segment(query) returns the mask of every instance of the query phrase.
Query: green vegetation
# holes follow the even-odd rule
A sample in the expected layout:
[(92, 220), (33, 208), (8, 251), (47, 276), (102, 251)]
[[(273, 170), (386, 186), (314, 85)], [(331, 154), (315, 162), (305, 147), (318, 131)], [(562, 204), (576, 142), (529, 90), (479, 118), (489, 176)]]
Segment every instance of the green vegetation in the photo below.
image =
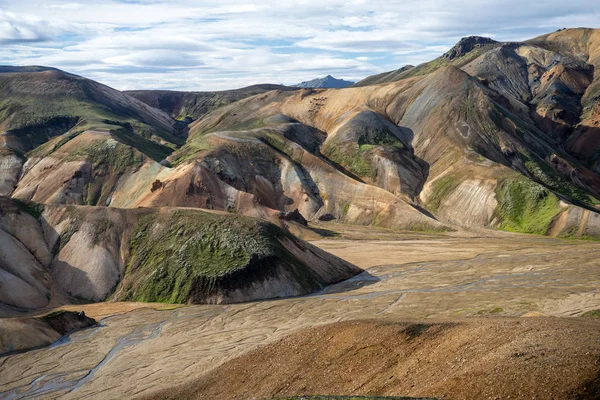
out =
[(546, 163), (541, 160), (536, 156), (529, 157), (526, 155), (522, 155), (522, 160), (526, 168), (534, 178), (554, 191), (562, 194), (576, 200), (589, 204), (598, 204), (600, 201), (592, 196), (583, 189), (566, 180), (561, 176), (552, 168)]
[(11, 134), (19, 138), (23, 147), (27, 150), (37, 147), (54, 137), (60, 135), (74, 127), (79, 120), (79, 118), (66, 115), (66, 116), (59, 115), (37, 120), (22, 128), (12, 129)]
[(82, 210), (77, 208), (73, 206), (67, 206), (66, 208), (67, 212), (68, 226), (60, 233), (58, 243), (58, 251), (62, 250), (70, 240), (73, 235), (79, 230), (83, 222), (83, 214)]
[(590, 318), (600, 318), (600, 309), (595, 309), (583, 313), (582, 312), (581, 317)]
[(496, 211), (496, 216), (500, 221), (498, 228), (509, 231), (537, 234), (546, 234), (553, 218), (557, 215), (560, 210), (559, 201), (558, 197), (542, 186), (521, 176), (507, 178), (496, 188), (496, 197), (498, 204)]
[(209, 140), (209, 137), (205, 136), (201, 136), (199, 137), (195, 137), (189, 140), (186, 144), (176, 151), (171, 155), (172, 165), (177, 166), (182, 164), (188, 161), (193, 160), (199, 157), (200, 153), (213, 149), (213, 147)]
[(460, 183), (456, 176), (452, 175), (447, 175), (440, 178), (433, 182), (430, 196), (427, 199), (427, 208), (433, 212), (437, 212), (440, 208), (444, 199), (448, 196), (457, 188)]
[(20, 211), (29, 214), (35, 218), (36, 220), (40, 220), (42, 215), (44, 211), (44, 205), (38, 203), (20, 200), (21, 199), (13, 199)]
[(104, 141), (95, 141), (86, 147), (80, 150), (77, 154), (87, 156), (95, 169), (100, 168), (109, 168), (117, 174), (121, 174), (131, 167), (139, 167), (143, 161), (140, 153), (136, 152), (130, 147), (111, 139)]
[(173, 145), (183, 144), (184, 140), (174, 135), (175, 130), (168, 121), (162, 121), (143, 108), (121, 99), (124, 95), (89, 80), (55, 70), (38, 73), (24, 73), (12, 76), (4, 75), (0, 78), (0, 121), (5, 121), (4, 129), (17, 138), (21, 147), (26, 151), (34, 150), (54, 137), (70, 132), (53, 146), (40, 149), (45, 156), (55, 151), (81, 132), (88, 130), (105, 131), (114, 131), (116, 126), (130, 131), (129, 135), (118, 132), (114, 133), (121, 141), (136, 148), (159, 162), (172, 151), (168, 147), (150, 140), (154, 137), (159, 137)]
[(338, 141), (332, 141), (322, 149), (322, 154), (329, 159), (345, 168), (357, 176), (374, 180), (377, 175), (377, 170), (369, 158), (369, 154), (370, 148), (363, 150), (356, 143), (341, 143)]
[(90, 205), (104, 204), (117, 181), (120, 176), (127, 171), (134, 171), (141, 167), (143, 160), (142, 154), (134, 149), (113, 139), (95, 141), (73, 154), (69, 155), (67, 161), (85, 157), (92, 163), (93, 169), (93, 179), (88, 183), (84, 189), (83, 198), (85, 204)]
[(460, 68), (465, 65), (474, 60), (497, 45), (493, 44), (491, 45), (487, 45), (476, 48), (465, 54), (450, 61), (443, 57), (439, 57), (427, 63), (421, 64), (410, 70), (401, 78), (403, 79), (430, 74), (443, 66), (452, 65)]
[(111, 131), (112, 135), (121, 142), (138, 150), (155, 161), (159, 162), (165, 159), (174, 150), (171, 148), (147, 139), (125, 128), (119, 128)]
[[(245, 280), (232, 283), (233, 276), (244, 269), (249, 273), (263, 273), (279, 261), (284, 261), (294, 268), (299, 279), (311, 287), (315, 286), (314, 277), (302, 275), (300, 262), (279, 243), (279, 238), (286, 237), (290, 240), (295, 240), (291, 235), (273, 225), (246, 217), (195, 211), (177, 211), (167, 216), (153, 213), (140, 216), (129, 243), (131, 257), (123, 284), (124, 292), (119, 300), (145, 301), (173, 303), (185, 303), (193, 296), (202, 298), (214, 292), (221, 281), (225, 280), (230, 284), (244, 284)], [(253, 267), (260, 270), (252, 272)]]
[(502, 312), (503, 310), (504, 309), (500, 307), (496, 307), (492, 309), (484, 309), (477, 312), (478, 315), (491, 314), (498, 314)]
[(344, 205), (343, 212), (343, 217), (345, 217), (348, 213), (350, 206), (350, 204), (348, 203)]

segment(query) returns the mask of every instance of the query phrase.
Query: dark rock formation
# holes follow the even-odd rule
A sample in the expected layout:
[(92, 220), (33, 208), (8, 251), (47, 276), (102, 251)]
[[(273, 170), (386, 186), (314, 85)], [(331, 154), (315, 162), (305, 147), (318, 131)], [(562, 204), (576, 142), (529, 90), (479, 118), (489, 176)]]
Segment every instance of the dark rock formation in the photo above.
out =
[(446, 53), (443, 56), (444, 59), (451, 60), (460, 57), (468, 53), (474, 49), (485, 45), (498, 43), (492, 39), (484, 37), (476, 36), (470, 36), (468, 37), (462, 38), (459, 42)]
[(308, 226), (308, 221), (302, 216), (298, 209), (294, 209), (296, 210), (289, 212), (285, 212), (283, 211), (279, 213), (279, 217), (281, 220), (295, 222), (300, 224), (304, 226)]

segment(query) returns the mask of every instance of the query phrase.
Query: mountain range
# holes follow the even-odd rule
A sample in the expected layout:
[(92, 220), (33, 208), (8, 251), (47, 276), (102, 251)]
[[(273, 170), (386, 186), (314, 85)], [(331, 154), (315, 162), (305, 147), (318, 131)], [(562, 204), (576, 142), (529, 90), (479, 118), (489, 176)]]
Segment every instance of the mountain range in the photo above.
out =
[[(227, 302), (306, 293), (361, 272), (356, 267), (310, 246), (292, 235), (318, 234), (310, 224), (323, 221), (429, 231), (482, 228), (567, 237), (600, 237), (600, 29), (565, 29), (522, 42), (499, 42), (483, 37), (467, 37), (434, 61), (372, 76), (341, 90), (320, 88), (340, 81), (330, 77), (296, 88), (266, 84), (221, 92), (119, 91), (91, 80), (49, 67), (0, 67), (0, 193), (2, 197), (2, 253), (15, 255), (0, 258), (0, 282), (16, 288), (0, 300), (6, 307), (39, 308), (62, 296), (98, 301), (106, 298), (182, 302)], [(204, 258), (229, 260), (213, 271), (191, 270), (185, 258), (191, 254)], [(267, 260), (275, 275), (262, 275), (254, 270), (257, 260)], [(230, 246), (231, 241), (248, 245)], [(319, 265), (336, 265), (331, 270)]]

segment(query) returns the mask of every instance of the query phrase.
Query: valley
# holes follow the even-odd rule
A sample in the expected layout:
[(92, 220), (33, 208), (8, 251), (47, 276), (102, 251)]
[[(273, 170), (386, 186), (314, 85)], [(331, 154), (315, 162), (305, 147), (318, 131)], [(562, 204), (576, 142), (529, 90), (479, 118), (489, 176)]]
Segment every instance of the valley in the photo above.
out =
[[(502, 326), (522, 323), (525, 330), (556, 332), (555, 326), (566, 326), (560, 329), (592, 329), (577, 339), (591, 358), (582, 359), (575, 379), (562, 389), (577, 389), (584, 379), (598, 379), (599, 369), (593, 358), (599, 356), (597, 319), (584, 317), (600, 310), (600, 297), (597, 292), (600, 281), (596, 266), (600, 245), (594, 242), (499, 233), (485, 234), (405, 233), (373, 228), (357, 228), (322, 224), (339, 234), (337, 238), (313, 241), (312, 243), (365, 269), (362, 274), (312, 295), (287, 299), (225, 305), (191, 305), (159, 311), (146, 304), (121, 306), (119, 302), (69, 306), (98, 319), (101, 326), (72, 334), (66, 343), (2, 358), (3, 384), (0, 388), (4, 399), (35, 395), (59, 398), (151, 397), (162, 389), (180, 388), (176, 398), (202, 396), (188, 387), (210, 371), (222, 373), (218, 366), (243, 354), (279, 340), (307, 328), (358, 321), (370, 324), (452, 324), (487, 327), (489, 334), (502, 336), (510, 342), (516, 340)], [(361, 385), (362, 374), (349, 381), (331, 381), (339, 386), (335, 394), (402, 394), (418, 397), (442, 397), (441, 377), (415, 382), (412, 388), (391, 385), (387, 390)], [(334, 394), (316, 391), (320, 386), (305, 386), (315, 392), (294, 384), (296, 375), (283, 375), (264, 388), (251, 372), (246, 372), (247, 385), (239, 384), (240, 398), (288, 396), (304, 394)], [(523, 342), (548, 349), (546, 357), (557, 357), (552, 349), (567, 346), (560, 357), (569, 357), (571, 349), (562, 337), (538, 336)], [(456, 398), (479, 398), (482, 393), (500, 393), (507, 389), (499, 384), (487, 389), (477, 379), (470, 391)], [(479, 379), (493, 376), (493, 358), (480, 365)], [(513, 361), (512, 375), (527, 370), (527, 365)], [(227, 399), (233, 392), (217, 392), (208, 397)], [(456, 371), (455, 380), (470, 372), (465, 369)], [(527, 390), (540, 394), (541, 384)], [(527, 345), (512, 343), (519, 349)], [(554, 364), (561, 371), (562, 363)]]

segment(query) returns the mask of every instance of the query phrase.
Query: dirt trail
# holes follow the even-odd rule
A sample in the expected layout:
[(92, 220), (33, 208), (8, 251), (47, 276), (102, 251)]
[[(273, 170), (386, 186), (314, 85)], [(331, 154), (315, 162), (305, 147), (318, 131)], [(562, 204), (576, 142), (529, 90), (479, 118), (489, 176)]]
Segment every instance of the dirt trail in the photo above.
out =
[[(302, 329), (343, 321), (374, 319), (379, 321), (420, 320), (425, 318), (448, 319), (467, 316), (502, 316), (515, 317), (533, 313), (554, 316), (573, 316), (600, 308), (600, 297), (597, 293), (600, 281), (597, 259), (600, 243), (555, 239), (522, 235), (502, 235), (484, 238), (463, 238), (447, 235), (408, 235), (394, 234), (394, 241), (356, 240), (339, 239), (313, 242), (324, 249), (364, 267), (375, 265), (361, 275), (311, 296), (272, 301), (225, 305), (190, 306), (162, 311), (145, 308), (103, 318), (99, 329), (75, 333), (65, 344), (0, 358), (0, 398), (48, 397), (59, 398), (128, 398), (152, 394), (157, 390), (178, 386), (196, 379), (227, 361), (262, 345), (272, 343)], [(132, 308), (117, 305), (115, 311), (122, 312)], [(98, 313), (106, 315), (109, 309), (103, 309)]]

